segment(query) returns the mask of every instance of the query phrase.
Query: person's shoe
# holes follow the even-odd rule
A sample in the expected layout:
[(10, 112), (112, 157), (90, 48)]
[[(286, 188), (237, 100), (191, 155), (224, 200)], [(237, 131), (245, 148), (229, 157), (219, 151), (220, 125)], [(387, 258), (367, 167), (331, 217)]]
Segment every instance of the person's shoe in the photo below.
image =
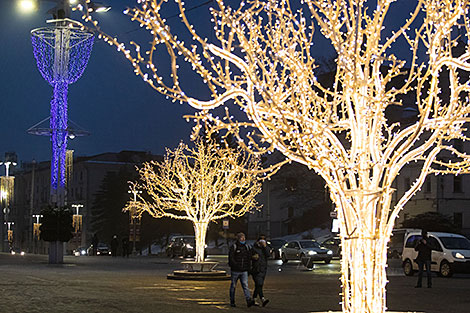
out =
[(230, 303), (231, 308), (232, 307), (236, 307), (235, 303)]
[(432, 288), (432, 286), (430, 285), (428, 285), (427, 288)]
[(415, 288), (421, 288), (423, 286), (419, 285), (416, 285)]
[(255, 305), (255, 301), (251, 299), (249, 300), (247, 300), (247, 307), (251, 307), (251, 306)]
[(269, 299), (262, 298), (262, 307), (264, 307), (269, 303)]

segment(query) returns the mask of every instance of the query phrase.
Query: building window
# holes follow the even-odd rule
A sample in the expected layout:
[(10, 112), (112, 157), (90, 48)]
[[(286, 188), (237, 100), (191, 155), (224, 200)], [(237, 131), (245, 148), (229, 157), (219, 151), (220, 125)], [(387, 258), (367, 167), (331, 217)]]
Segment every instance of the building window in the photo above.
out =
[(460, 213), (454, 213), (453, 216), (453, 220), (454, 224), (458, 229), (462, 229), (463, 223), (463, 213), (459, 212)]
[(454, 176), (453, 183), (453, 192), (456, 193), (461, 193), (462, 191), (462, 176), (456, 175), (458, 176)]
[(294, 177), (288, 177), (290, 178), (286, 178), (286, 184), (285, 189), (292, 192), (296, 190), (297, 188), (297, 179)]

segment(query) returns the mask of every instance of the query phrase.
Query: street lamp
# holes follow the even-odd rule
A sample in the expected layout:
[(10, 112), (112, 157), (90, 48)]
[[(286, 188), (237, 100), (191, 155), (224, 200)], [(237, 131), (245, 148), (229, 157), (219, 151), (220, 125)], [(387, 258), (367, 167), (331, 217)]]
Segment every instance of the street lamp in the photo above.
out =
[(132, 253), (135, 255), (136, 253), (136, 230), (137, 222), (139, 222), (139, 227), (140, 225), (140, 218), (135, 217), (136, 213), (135, 203), (137, 202), (137, 194), (141, 194), (143, 192), (139, 190), (129, 190), (128, 193), (132, 193), (133, 194), (133, 198), (134, 204), (132, 211), (130, 211), (130, 223), (131, 223), (133, 247)]
[(0, 162), (0, 166), (3, 165), (5, 165), (6, 171), (6, 175), (4, 176), (8, 177), (9, 175), (9, 171), (10, 165), (15, 166), (18, 164), (15, 162), (9, 161), (5, 161), (7, 162)]
[(73, 215), (73, 226), (76, 234), (77, 233), (80, 231), (80, 230), (82, 226), (82, 215), (79, 214), (79, 210), (84, 207), (82, 204), (73, 204), (71, 205), (75, 210), (75, 211)]
[[(89, 132), (78, 132), (70, 127), (68, 117), (68, 108), (67, 97), (69, 85), (77, 81), (85, 69), (90, 56), (94, 38), (93, 34), (83, 30), (80, 23), (70, 19), (71, 11), (74, 6), (99, 8), (100, 6), (88, 0), (40, 0), (56, 3), (56, 6), (48, 11), (55, 18), (47, 22), (55, 26), (35, 29), (31, 32), (34, 55), (36, 59), (38, 68), (42, 76), (53, 88), (53, 98), (50, 104), (50, 114), (48, 127), (38, 127), (44, 120), (27, 130), (30, 134), (51, 136), (52, 145), (50, 203), (62, 208), (66, 202), (66, 166), (67, 144), (68, 138), (74, 137), (78, 135), (87, 135)], [(39, 0), (28, 0), (39, 4)]]
[(31, 216), (37, 220), (33, 223), (33, 239), (36, 238), (39, 240), (40, 236), (40, 225), (41, 227), (40, 218), (41, 218), (44, 216), (40, 214), (34, 214)]

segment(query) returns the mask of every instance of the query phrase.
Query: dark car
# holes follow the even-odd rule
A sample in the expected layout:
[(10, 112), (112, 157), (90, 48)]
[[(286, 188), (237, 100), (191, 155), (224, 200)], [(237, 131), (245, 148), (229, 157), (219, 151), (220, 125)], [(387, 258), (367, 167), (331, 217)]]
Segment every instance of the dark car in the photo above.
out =
[(295, 240), (285, 244), (281, 249), (281, 258), (283, 263), (286, 263), (290, 260), (301, 260), (301, 262), (303, 258), (308, 258), (313, 261), (324, 261), (327, 265), (331, 261), (333, 253), (332, 251), (326, 248), (322, 247), (319, 243), (314, 240)]
[[(108, 245), (104, 243), (98, 243), (96, 250), (96, 255), (99, 256), (107, 255), (111, 255), (111, 251)], [(88, 248), (87, 253), (89, 255), (93, 255), (93, 245), (92, 245)]]
[[(166, 249), (167, 256), (172, 257), (178, 256), (189, 257), (195, 257), (196, 251), (196, 247), (195, 236), (174, 236), (170, 241)], [(207, 253), (205, 250), (205, 256)]]
[(271, 257), (274, 259), (279, 259), (281, 258), (281, 254), (280, 250), (283, 245), (287, 243), (287, 241), (283, 239), (272, 239), (267, 241), (267, 245), (269, 246), (271, 254)]
[(333, 237), (328, 239), (327, 239), (322, 242), (321, 245), (322, 246), (329, 249), (333, 252), (333, 255), (331, 256), (338, 258), (338, 257), (341, 258), (341, 248), (340, 243), (341, 245), (341, 239), (338, 237)]

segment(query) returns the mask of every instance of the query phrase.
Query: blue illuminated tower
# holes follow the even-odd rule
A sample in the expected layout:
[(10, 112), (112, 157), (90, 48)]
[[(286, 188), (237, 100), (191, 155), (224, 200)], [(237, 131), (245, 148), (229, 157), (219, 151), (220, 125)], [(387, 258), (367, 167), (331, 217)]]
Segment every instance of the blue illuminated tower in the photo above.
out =
[(33, 49), (39, 71), (43, 77), (53, 88), (53, 96), (50, 107), (49, 127), (37, 127), (40, 123), (27, 130), (33, 134), (50, 136), (52, 145), (51, 170), (51, 203), (60, 206), (65, 204), (65, 181), (67, 138), (86, 134), (86, 132), (74, 129), (69, 126), (67, 101), (68, 85), (73, 83), (79, 79), (84, 71), (88, 62), (92, 48), (94, 37), (92, 33), (84, 31), (73, 21), (69, 19), (53, 20), (54, 26), (35, 29), (31, 32)]

